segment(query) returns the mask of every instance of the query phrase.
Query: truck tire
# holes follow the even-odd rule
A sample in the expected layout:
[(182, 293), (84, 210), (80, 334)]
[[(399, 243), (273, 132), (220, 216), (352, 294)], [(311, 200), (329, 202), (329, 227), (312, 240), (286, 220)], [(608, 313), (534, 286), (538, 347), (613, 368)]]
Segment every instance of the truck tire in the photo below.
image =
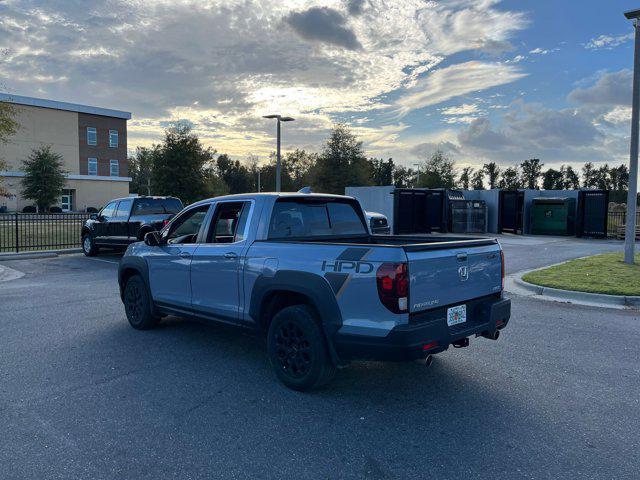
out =
[(271, 364), (281, 382), (291, 389), (302, 391), (308, 391), (329, 382), (334, 376), (336, 369), (330, 359), (323, 332), (317, 320), (317, 316), (313, 309), (306, 305), (297, 305), (283, 308), (274, 316), (268, 331), (268, 351)]
[(129, 322), (132, 327), (139, 330), (146, 330), (156, 327), (160, 321), (160, 318), (152, 314), (150, 301), (146, 286), (142, 278), (138, 275), (134, 275), (127, 280), (124, 291), (124, 302), (126, 315)]
[(90, 233), (85, 233), (82, 237), (82, 249), (85, 256), (94, 256), (98, 253), (99, 249)]

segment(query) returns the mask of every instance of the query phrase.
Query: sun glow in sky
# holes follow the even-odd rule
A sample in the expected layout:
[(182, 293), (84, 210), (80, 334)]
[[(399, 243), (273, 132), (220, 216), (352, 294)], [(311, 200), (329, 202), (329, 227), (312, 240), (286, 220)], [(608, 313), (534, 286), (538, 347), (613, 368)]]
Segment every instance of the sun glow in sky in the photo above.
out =
[(411, 165), (441, 147), (462, 165), (494, 161), (506, 166), (536, 156), (549, 166), (587, 161), (617, 163), (627, 161), (632, 50), (632, 28), (621, 12), (637, 6), (631, 1), (602, 2), (595, 0), (580, 1), (583, 11), (579, 22), (572, 16), (575, 1), (467, 0), (339, 0), (280, 2), (253, 0), (216, 1), (60, 0), (49, 1), (9, 0), (0, 3), (0, 78), (5, 92), (132, 111), (133, 118), (129, 125), (129, 148), (158, 142), (170, 122), (188, 121), (206, 144), (242, 160), (251, 154), (265, 160), (274, 147), (274, 123), (260, 117), (273, 112), (296, 117), (284, 127), (283, 148), (318, 150), (334, 122), (347, 122), (365, 143), (368, 154)]

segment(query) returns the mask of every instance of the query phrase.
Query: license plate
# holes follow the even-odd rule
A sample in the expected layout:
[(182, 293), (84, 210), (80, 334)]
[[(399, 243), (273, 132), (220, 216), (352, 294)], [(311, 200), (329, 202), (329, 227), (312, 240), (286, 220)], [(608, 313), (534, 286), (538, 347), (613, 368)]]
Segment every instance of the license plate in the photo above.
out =
[(466, 305), (462, 305), (453, 307), (447, 309), (447, 322), (448, 326), (452, 326), (467, 322), (466, 321)]

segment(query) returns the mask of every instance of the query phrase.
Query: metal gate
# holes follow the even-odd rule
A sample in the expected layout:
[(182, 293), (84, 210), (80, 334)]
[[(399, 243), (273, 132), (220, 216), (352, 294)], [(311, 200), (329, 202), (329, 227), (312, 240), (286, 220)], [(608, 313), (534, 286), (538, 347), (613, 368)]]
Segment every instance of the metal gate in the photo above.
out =
[(524, 204), (524, 192), (519, 191), (504, 190), (500, 192), (499, 201), (499, 218), (498, 233), (506, 232), (518, 234), (523, 234)]
[(608, 215), (609, 191), (605, 190), (581, 190), (578, 194), (578, 212), (576, 234), (579, 237), (585, 237), (606, 238), (608, 229)]
[(426, 190), (427, 196), (426, 210), (427, 218), (427, 224), (430, 231), (435, 230), (441, 232), (447, 231), (446, 230), (444, 211), (445, 207), (445, 190)]
[(429, 233), (431, 231), (427, 222), (427, 198), (428, 196), (426, 190), (408, 189), (396, 189), (394, 192), (394, 234), (412, 234)]

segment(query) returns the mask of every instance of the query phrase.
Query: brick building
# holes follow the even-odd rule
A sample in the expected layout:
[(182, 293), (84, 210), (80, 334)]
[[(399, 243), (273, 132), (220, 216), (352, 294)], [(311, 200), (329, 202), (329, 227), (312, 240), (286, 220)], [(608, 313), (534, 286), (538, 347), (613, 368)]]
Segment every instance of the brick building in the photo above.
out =
[(16, 120), (21, 127), (7, 144), (0, 144), (0, 156), (8, 165), (7, 171), (0, 171), (4, 186), (13, 196), (8, 198), (0, 197), (0, 207), (4, 206), (8, 211), (19, 210), (34, 203), (22, 197), (20, 180), (25, 175), (21, 170), (22, 162), (34, 149), (44, 145), (50, 145), (53, 151), (61, 155), (67, 175), (67, 183), (58, 204), (64, 211), (83, 211), (88, 207), (99, 208), (112, 198), (127, 196), (131, 179), (128, 175), (127, 152), (127, 121), (132, 117), (129, 112), (0, 93), (0, 101), (14, 104), (16, 108)]

